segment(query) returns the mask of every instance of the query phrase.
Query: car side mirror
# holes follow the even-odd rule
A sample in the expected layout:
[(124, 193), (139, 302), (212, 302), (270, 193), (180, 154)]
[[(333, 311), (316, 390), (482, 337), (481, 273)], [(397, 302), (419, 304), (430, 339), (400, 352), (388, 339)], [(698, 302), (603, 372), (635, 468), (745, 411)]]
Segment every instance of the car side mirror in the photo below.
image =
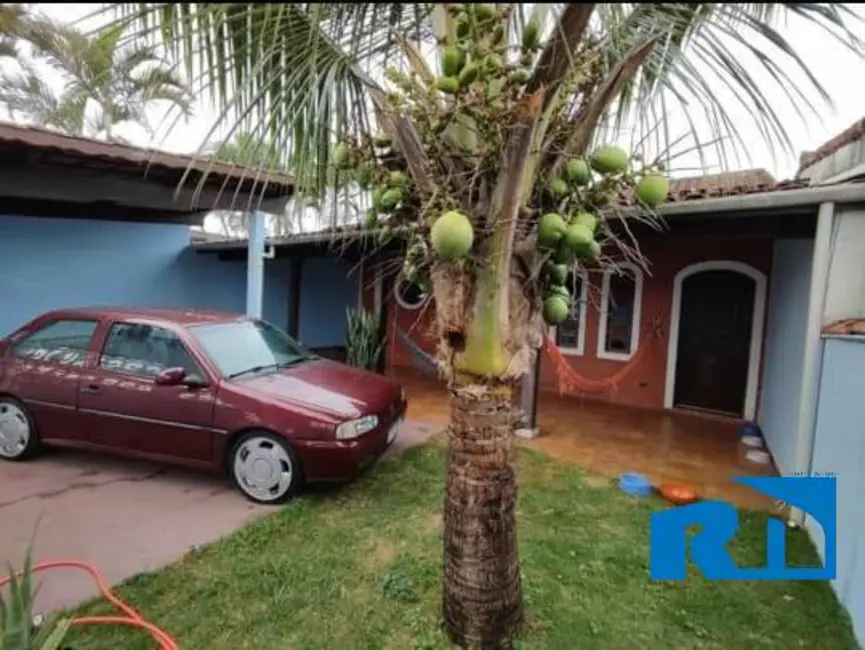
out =
[(210, 385), (208, 381), (199, 375), (197, 374), (191, 374), (186, 376), (185, 376), (181, 383), (185, 386), (190, 389), (199, 389), (204, 388)]
[(185, 369), (181, 367), (172, 367), (162, 371), (154, 378), (154, 383), (159, 386), (177, 386), (182, 385), (187, 378), (187, 373)]

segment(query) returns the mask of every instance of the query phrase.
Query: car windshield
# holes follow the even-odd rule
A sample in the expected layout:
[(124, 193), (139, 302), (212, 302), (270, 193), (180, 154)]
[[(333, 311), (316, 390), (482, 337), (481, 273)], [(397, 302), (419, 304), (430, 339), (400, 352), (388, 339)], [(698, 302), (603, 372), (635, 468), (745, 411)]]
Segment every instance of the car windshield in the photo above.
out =
[(188, 328), (190, 332), (218, 368), (224, 377), (231, 378), (245, 374), (294, 365), (315, 358), (312, 354), (276, 328), (262, 321), (254, 320), (236, 322), (201, 325)]

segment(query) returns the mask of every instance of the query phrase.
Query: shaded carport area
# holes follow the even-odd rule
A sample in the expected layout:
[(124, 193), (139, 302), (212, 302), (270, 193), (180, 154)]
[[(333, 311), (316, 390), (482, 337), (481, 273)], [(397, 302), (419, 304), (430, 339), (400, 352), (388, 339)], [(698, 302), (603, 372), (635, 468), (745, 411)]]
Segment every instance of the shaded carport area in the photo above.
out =
[[(34, 561), (74, 559), (97, 565), (112, 584), (175, 560), (192, 546), (211, 541), (233, 530), (267, 509), (254, 507), (218, 476), (64, 450), (48, 450), (32, 461), (20, 463), (0, 462), (0, 562), (19, 567), (32, 540)], [(291, 179), (283, 175), (268, 176), (252, 170), (127, 146), (56, 134), (42, 129), (0, 123), (0, 218), (68, 219), (71, 229), (77, 220), (169, 224), (200, 225), (206, 213), (219, 209), (279, 211), (292, 190)], [(75, 604), (98, 594), (89, 577), (67, 571), (44, 574), (35, 610), (43, 612)], [(0, 273), (9, 272), (0, 258)]]

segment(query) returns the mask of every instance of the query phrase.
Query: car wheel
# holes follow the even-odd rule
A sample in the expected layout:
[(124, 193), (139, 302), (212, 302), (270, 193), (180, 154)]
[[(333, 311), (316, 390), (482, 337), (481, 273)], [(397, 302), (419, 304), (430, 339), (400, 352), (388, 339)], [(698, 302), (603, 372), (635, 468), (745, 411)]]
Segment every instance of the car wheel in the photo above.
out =
[(39, 438), (34, 419), (27, 408), (19, 401), (10, 397), (1, 397), (0, 402), (0, 459), (12, 461), (26, 460), (31, 457), (39, 450)]
[(291, 498), (300, 482), (300, 468), (296, 456), (288, 443), (276, 436), (265, 432), (249, 432), (241, 437), (234, 446), (230, 459), (230, 473), (237, 487), (251, 501), (261, 504), (280, 504)]

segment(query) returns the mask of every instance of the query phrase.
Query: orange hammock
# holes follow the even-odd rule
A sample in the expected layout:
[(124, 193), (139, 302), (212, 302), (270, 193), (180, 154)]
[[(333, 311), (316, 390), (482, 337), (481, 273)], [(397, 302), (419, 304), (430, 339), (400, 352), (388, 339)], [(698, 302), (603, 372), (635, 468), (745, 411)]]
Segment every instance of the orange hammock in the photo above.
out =
[(568, 359), (557, 346), (552, 336), (546, 333), (543, 347), (553, 364), (559, 395), (565, 394), (576, 395), (588, 393), (607, 393), (612, 394), (618, 392), (620, 384), (646, 354), (651, 342), (660, 339), (660, 327), (654, 323), (645, 330), (641, 339), (642, 343), (635, 354), (621, 368), (611, 375), (600, 379), (592, 379), (579, 374), (570, 363)]
[[(583, 394), (602, 393), (615, 394), (619, 389), (620, 384), (640, 362), (651, 347), (651, 343), (661, 338), (660, 326), (657, 320), (642, 331), (641, 344), (637, 351), (621, 368), (611, 375), (600, 379), (587, 378), (576, 371), (549, 334), (545, 334), (543, 347), (553, 365), (559, 394), (579, 395)], [(433, 356), (425, 352), (417, 342), (412, 339), (411, 332), (405, 332), (399, 328), (394, 314), (391, 318), (391, 324), (389, 328), (388, 356), (390, 371), (394, 369), (394, 355), (398, 340), (408, 353), (414, 367), (425, 374), (435, 375), (438, 371)]]

